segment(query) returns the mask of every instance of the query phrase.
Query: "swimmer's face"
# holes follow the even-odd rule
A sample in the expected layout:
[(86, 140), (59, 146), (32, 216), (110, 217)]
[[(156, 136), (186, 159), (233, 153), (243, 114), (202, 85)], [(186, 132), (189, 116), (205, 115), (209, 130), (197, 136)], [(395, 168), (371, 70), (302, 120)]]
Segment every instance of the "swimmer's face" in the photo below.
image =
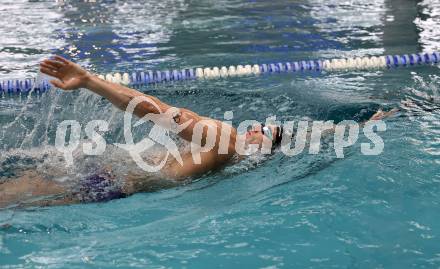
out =
[(246, 143), (249, 144), (257, 144), (261, 146), (262, 145), (264, 141), (269, 141), (273, 144), (274, 140), (277, 135), (277, 129), (275, 125), (270, 125), (264, 126), (260, 124), (256, 124), (256, 125), (251, 126), (248, 130), (246, 134)]

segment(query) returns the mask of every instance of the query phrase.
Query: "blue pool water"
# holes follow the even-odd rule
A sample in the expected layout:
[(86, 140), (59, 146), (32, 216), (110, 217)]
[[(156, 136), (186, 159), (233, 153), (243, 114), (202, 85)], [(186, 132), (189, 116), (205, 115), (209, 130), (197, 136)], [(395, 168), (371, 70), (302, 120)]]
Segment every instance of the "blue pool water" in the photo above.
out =
[[(0, 211), (0, 266), (6, 268), (109, 268), (118, 267), (163, 268), (434, 268), (440, 267), (440, 210), (440, 139), (439, 85), (438, 66), (410, 69), (322, 74), (266, 76), (152, 86), (141, 89), (175, 106), (191, 108), (202, 115), (222, 119), (224, 111), (233, 110), (235, 123), (248, 119), (263, 119), (272, 114), (281, 119), (325, 119), (352, 117), (357, 111), (370, 106), (401, 107), (402, 113), (387, 121), (387, 132), (381, 133), (385, 147), (380, 156), (363, 156), (358, 145), (350, 149), (345, 159), (336, 159), (332, 150), (324, 148), (318, 156), (305, 154), (290, 158), (280, 153), (259, 164), (246, 162), (206, 176), (190, 185), (151, 193), (143, 193), (105, 203), (26, 209), (6, 209)], [(0, 26), (0, 80), (36, 76), (39, 61), (55, 52), (68, 57), (96, 72), (124, 71), (273, 62), (291, 60), (408, 53), (439, 49), (440, 5), (434, 0), (413, 1), (383, 0), (342, 2), (337, 0), (265, 1), (222, 0), (216, 1), (98, 1), (94, 4), (83, 1), (44, 1), (4, 0), (0, 6)], [(14, 170), (34, 165), (63, 170), (62, 164), (53, 148), (56, 126), (61, 120), (74, 119), (84, 124), (93, 119), (103, 119), (111, 122), (107, 140), (117, 143), (122, 137), (122, 114), (105, 101), (85, 91), (75, 93), (51, 92), (30, 98), (6, 96), (0, 99), (0, 178), (13, 179)], [(104, 155), (118, 169), (117, 155)], [(412, 100), (415, 105), (410, 110), (400, 104), (405, 100)], [(81, 159), (76, 165), (85, 166), (87, 161)]]

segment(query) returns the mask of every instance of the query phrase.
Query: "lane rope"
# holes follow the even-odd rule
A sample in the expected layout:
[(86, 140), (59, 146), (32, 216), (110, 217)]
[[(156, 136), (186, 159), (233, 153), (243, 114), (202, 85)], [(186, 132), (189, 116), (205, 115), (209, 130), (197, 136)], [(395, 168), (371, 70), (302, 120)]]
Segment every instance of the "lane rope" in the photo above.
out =
[[(439, 52), (428, 52), (424, 53), (398, 55), (372, 56), (340, 59), (320, 60), (313, 60), (262, 64), (213, 67), (172, 70), (146, 71), (127, 73), (117, 73), (102, 75), (98, 75), (101, 79), (133, 87), (167, 82), (193, 80), (223, 78), (254, 75), (284, 73), (307, 72), (331, 72), (361, 70), (380, 69), (390, 69), (394, 68), (436, 64), (440, 62), (440, 56)], [(42, 93), (54, 87), (46, 80), (38, 80), (29, 78), (21, 80), (8, 80), (0, 81), (0, 94), (4, 96), (10, 94), (25, 94), (31, 92)]]

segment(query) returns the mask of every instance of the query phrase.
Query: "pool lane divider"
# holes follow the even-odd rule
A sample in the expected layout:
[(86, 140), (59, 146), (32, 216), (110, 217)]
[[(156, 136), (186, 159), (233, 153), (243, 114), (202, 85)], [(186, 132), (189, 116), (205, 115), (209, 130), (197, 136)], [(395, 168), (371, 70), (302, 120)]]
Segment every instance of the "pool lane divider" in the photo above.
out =
[[(145, 71), (129, 73), (116, 73), (103, 75), (99, 75), (100, 79), (133, 87), (169, 82), (221, 78), (267, 74), (289, 73), (302, 72), (331, 72), (359, 70), (382, 69), (390, 69), (394, 68), (436, 64), (440, 62), (440, 56), (439, 52), (424, 53), (397, 55), (362, 57), (340, 59), (322, 60), (315, 60), (288, 62), (282, 62), (263, 64), (245, 65), (199, 68), (193, 68), (177, 70)], [(15, 94), (26, 94), (30, 92), (41, 93), (47, 91), (54, 87), (46, 80), (29, 79), (20, 80), (10, 80), (0, 81), (0, 95)]]

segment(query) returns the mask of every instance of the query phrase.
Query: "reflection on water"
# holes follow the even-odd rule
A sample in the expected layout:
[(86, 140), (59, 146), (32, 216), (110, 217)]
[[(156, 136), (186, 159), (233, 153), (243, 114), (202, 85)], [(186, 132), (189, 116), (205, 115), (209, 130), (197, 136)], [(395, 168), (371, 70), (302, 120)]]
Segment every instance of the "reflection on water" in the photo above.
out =
[(184, 1), (174, 0), (166, 1), (126, 1), (119, 3), (102, 3), (102, 4), (72, 1), (67, 4), (61, 5), (60, 10), (64, 15), (64, 20), (68, 26), (59, 32), (60, 38), (67, 40), (67, 46), (57, 49), (69, 57), (76, 59), (87, 60), (91, 63), (100, 65), (101, 69), (113, 69), (117, 63), (119, 69), (124, 68), (124, 62), (133, 65), (139, 64), (143, 66), (173, 59), (173, 55), (166, 53), (161, 55), (160, 51), (166, 48), (173, 31), (173, 24), (179, 13), (185, 10), (187, 6)]
[[(414, 51), (419, 52), (420, 48), (418, 41), (417, 29), (413, 22), (418, 15), (417, 10), (417, 1), (393, 0), (386, 0), (385, 2), (387, 10), (384, 20), (383, 44), (385, 48), (385, 53), (392, 55), (399, 53), (403, 51), (410, 53)], [(405, 34), (402, 33), (402, 29), (405, 29)]]
[(1, 41), (0, 42), (0, 79), (8, 79), (29, 77), (30, 74), (35, 75), (37, 63), (44, 57), (50, 54), (52, 50), (63, 46), (67, 43), (56, 35), (56, 30), (66, 27), (63, 14), (57, 10), (57, 5), (52, 1), (36, 1), (31, 3), (25, 0), (5, 0), (1, 2), (0, 11), (3, 19), (0, 22)]
[(440, 44), (439, 46), (440, 38), (440, 2), (433, 0), (423, 0), (418, 3), (419, 16), (413, 21), (417, 26), (419, 33), (419, 42), (423, 50), (430, 51), (435, 51), (440, 49)]
[[(12, 267), (104, 267), (119, 266), (204, 268), (215, 265), (231, 268), (240, 265), (275, 268), (288, 267), (386, 267), (439, 267), (437, 239), (440, 235), (438, 203), (440, 175), (438, 170), (440, 149), (439, 133), (438, 66), (384, 71), (266, 76), (152, 86), (141, 89), (173, 105), (192, 109), (203, 115), (220, 119), (227, 110), (234, 110), (234, 124), (246, 119), (262, 120), (271, 114), (282, 120), (347, 118), (365, 106), (401, 107), (402, 115), (387, 122), (384, 153), (379, 156), (361, 156), (355, 147), (344, 160), (335, 161), (334, 152), (329, 148), (322, 154), (288, 158), (278, 153), (263, 162), (257, 158), (202, 178), (193, 184), (152, 194), (141, 194), (109, 203), (17, 211), (9, 210), (0, 212), (0, 264)], [(38, 61), (54, 52), (63, 54), (96, 71), (131, 70), (150, 68), (183, 68), (189, 66), (234, 64), (354, 55), (414, 52), (417, 48), (434, 50), (438, 43), (438, 5), (436, 1), (375, 0), (371, 1), (242, 1), (238, 0), (202, 1), (86, 1), (20, 1), (3, 1), (0, 11), (2, 18), (0, 25), (0, 79), (24, 77), (35, 73)], [(64, 119), (76, 119), (83, 127), (89, 120), (107, 120), (111, 125), (106, 141), (115, 142), (122, 138), (122, 114), (101, 98), (86, 91), (71, 93), (52, 91), (41, 96), (0, 98), (0, 144), (3, 176), (42, 160), (40, 170), (49, 165), (61, 167), (61, 161), (45, 157), (44, 152), (51, 152), (57, 124)], [(128, 167), (118, 154), (109, 154), (98, 161), (108, 161)], [(139, 130), (136, 134), (139, 139), (147, 130)]]
[[(307, 2), (311, 4), (310, 15), (314, 18), (321, 18), (314, 26), (319, 27), (320, 31), (331, 34), (336, 34), (335, 39), (344, 44), (347, 56), (350, 57), (368, 54), (373, 55), (383, 53), (383, 44), (384, 18), (386, 10), (384, 6), (384, 0), (364, 1), (347, 1), (343, 3), (337, 0), (333, 1), (312, 0)], [(326, 53), (330, 57), (340, 57), (339, 52), (332, 51), (332, 48), (324, 48), (319, 53)]]

